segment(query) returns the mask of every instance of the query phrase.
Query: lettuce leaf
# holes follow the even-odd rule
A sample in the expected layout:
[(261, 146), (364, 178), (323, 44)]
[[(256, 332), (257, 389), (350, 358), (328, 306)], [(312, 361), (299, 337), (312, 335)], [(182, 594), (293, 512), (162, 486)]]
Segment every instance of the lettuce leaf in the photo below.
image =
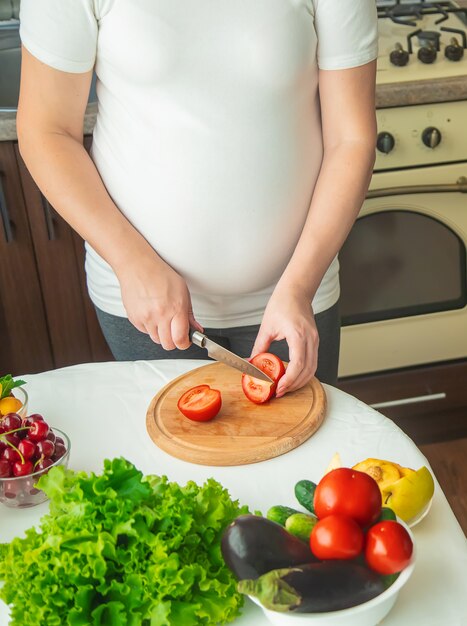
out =
[(191, 481), (184, 486), (169, 481), (166, 476), (145, 476), (124, 458), (105, 459), (103, 473), (98, 475), (56, 467), (41, 479), (38, 486), (50, 497), (49, 513), (42, 517), (39, 527), (28, 529), (24, 536), (0, 547), (0, 598), (10, 605), (11, 617), (10, 626), (139, 626), (189, 626), (227, 623), (239, 615), (244, 597), (236, 591), (236, 582), (222, 559), (220, 540), (223, 530), (236, 516), (249, 512), (248, 508), (231, 499), (227, 490), (213, 479), (208, 479), (202, 487)]

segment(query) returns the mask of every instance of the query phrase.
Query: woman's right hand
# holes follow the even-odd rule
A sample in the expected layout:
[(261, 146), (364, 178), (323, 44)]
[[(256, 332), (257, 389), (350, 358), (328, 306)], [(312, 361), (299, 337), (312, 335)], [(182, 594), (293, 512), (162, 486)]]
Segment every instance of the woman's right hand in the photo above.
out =
[(116, 273), (120, 284), (123, 303), (129, 320), (138, 330), (149, 335), (154, 342), (159, 344), (166, 350), (171, 350), (177, 348), (182, 350), (188, 348), (191, 344), (189, 337), (189, 329), (193, 328), (202, 332), (203, 328), (194, 318), (189, 290), (184, 279), (153, 252), (151, 254), (138, 257)]

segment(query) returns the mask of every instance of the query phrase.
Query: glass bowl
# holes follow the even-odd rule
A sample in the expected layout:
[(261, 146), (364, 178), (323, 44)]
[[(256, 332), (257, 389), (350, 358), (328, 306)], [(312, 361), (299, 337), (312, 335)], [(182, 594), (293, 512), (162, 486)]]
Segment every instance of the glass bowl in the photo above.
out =
[[(17, 387), (12, 390), (11, 395), (13, 396), (22, 402), (21, 408), (15, 412), (23, 418), (27, 416), (28, 400), (28, 395), (23, 387)], [(0, 417), (1, 419), (1, 412)]]
[(12, 392), (14, 396), (20, 400), (23, 404), (17, 413), (23, 418), (27, 416), (28, 400), (28, 395), (26, 391), (23, 387), (17, 387)]
[(70, 439), (64, 432), (54, 427), (50, 427), (57, 437), (61, 437), (65, 443), (66, 451), (64, 455), (49, 467), (40, 471), (24, 476), (0, 478), (0, 502), (5, 505), (12, 508), (24, 508), (34, 506), (42, 503), (48, 500), (47, 495), (42, 491), (36, 488), (37, 481), (53, 467), (58, 466), (68, 467), (71, 446)]

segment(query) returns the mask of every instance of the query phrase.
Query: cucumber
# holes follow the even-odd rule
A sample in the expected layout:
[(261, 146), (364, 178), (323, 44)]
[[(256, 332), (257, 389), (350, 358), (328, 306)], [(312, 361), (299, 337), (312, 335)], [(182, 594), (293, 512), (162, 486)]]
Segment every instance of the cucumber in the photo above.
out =
[(309, 480), (304, 479), (297, 482), (294, 489), (296, 498), (301, 505), (309, 511), (314, 514), (315, 514), (313, 499), (314, 501), (314, 495), (317, 485), (313, 482)]
[(289, 507), (281, 505), (274, 505), (267, 511), (266, 518), (279, 524), (284, 527), (287, 519), (294, 514), (299, 512), (295, 509)]
[(382, 507), (380, 515), (378, 519), (378, 523), (379, 522), (386, 520), (390, 520), (397, 521), (396, 515), (392, 509), (388, 507)]
[(308, 543), (313, 529), (318, 520), (315, 516), (310, 515), (303, 513), (294, 513), (288, 517), (285, 523), (285, 529), (292, 534)]

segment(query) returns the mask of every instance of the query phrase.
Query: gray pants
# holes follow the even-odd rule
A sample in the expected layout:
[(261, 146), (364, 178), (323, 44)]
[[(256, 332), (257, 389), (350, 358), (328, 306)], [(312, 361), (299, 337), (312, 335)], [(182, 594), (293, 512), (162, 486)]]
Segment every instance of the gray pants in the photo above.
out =
[[(111, 315), (96, 308), (97, 316), (105, 338), (115, 359), (119, 361), (169, 359), (208, 359), (207, 354), (205, 350), (193, 344), (186, 350), (175, 349), (170, 351), (164, 350), (160, 345), (153, 342), (148, 335), (137, 330), (127, 318)], [(320, 381), (333, 385), (337, 383), (337, 378), (340, 338), (340, 320), (338, 303), (331, 308), (316, 315), (315, 319), (320, 339), (318, 355), (318, 367), (316, 375)], [(259, 329), (259, 325), (252, 325), (225, 329), (205, 328), (205, 334), (212, 339), (242, 357), (249, 358)], [(269, 351), (275, 354), (285, 361), (289, 360), (288, 346), (284, 339), (271, 344)]]

